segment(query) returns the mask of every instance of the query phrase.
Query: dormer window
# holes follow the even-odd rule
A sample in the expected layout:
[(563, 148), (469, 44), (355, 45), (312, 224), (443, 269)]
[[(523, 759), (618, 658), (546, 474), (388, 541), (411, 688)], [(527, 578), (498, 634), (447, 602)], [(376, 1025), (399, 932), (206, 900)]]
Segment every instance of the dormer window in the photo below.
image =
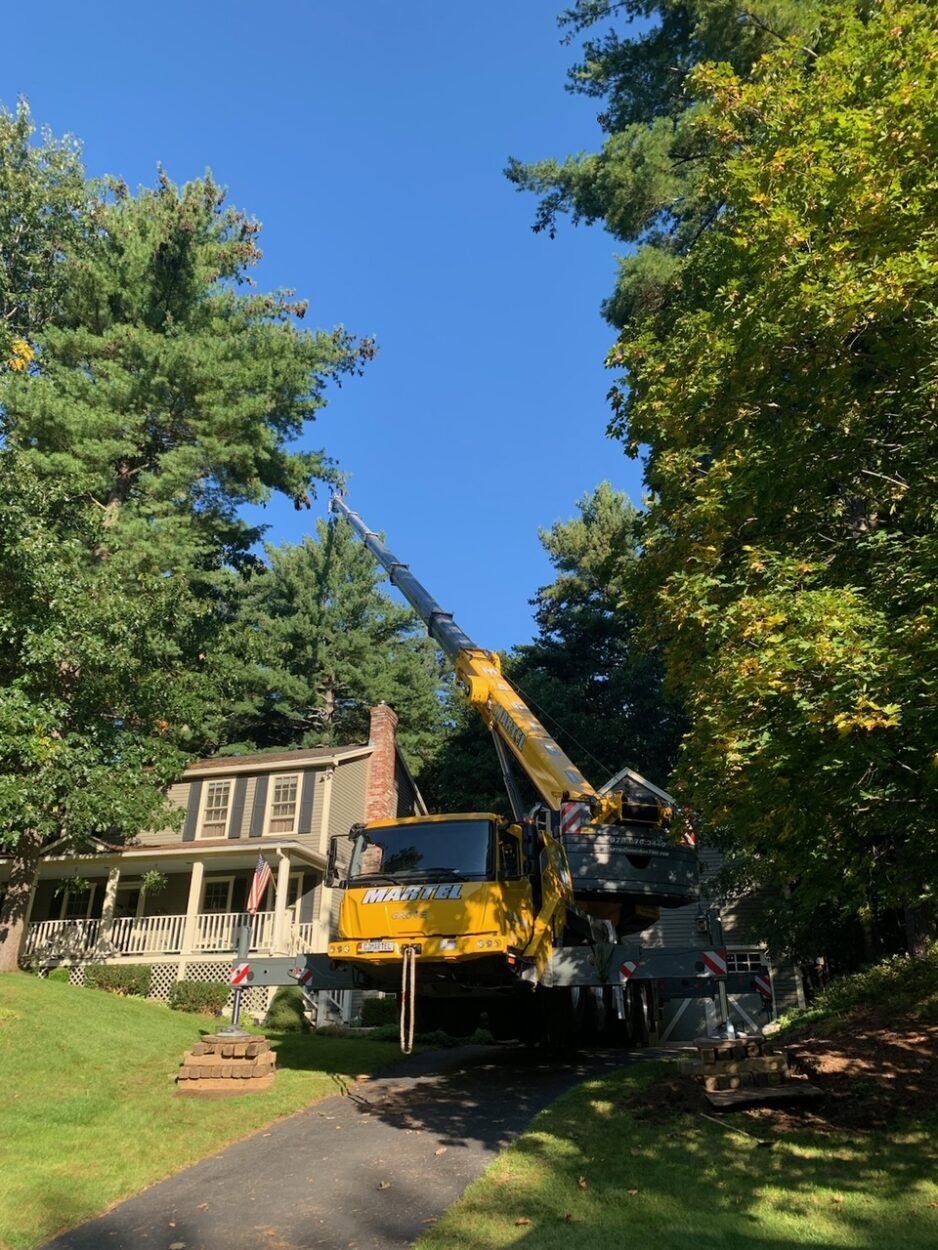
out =
[(269, 833), (293, 833), (296, 827), (297, 803), (299, 784), (299, 774), (276, 776), (272, 780), (268, 827)]
[(229, 815), (231, 786), (231, 781), (212, 781), (207, 784), (199, 836), (203, 838), (220, 838), (226, 836)]

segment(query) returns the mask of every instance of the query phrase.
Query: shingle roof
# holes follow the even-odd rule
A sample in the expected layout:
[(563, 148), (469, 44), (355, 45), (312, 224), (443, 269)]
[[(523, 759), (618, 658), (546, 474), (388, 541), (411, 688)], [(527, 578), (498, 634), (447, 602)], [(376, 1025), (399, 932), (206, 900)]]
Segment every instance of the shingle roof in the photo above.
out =
[(241, 755), (217, 756), (195, 761), (187, 767), (186, 771), (210, 769), (217, 769), (221, 771), (235, 767), (284, 763), (311, 763), (321, 760), (327, 760), (368, 749), (368, 743), (338, 747), (309, 748), (290, 751), (275, 751)]

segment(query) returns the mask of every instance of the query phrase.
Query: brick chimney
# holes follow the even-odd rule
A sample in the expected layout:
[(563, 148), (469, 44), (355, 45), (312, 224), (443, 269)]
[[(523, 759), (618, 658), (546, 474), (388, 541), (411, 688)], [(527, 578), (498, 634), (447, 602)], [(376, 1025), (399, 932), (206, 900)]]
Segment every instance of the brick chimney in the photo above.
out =
[(382, 703), (370, 709), (370, 731), (369, 742), (374, 748), (370, 761), (365, 817), (367, 821), (390, 819), (397, 815), (396, 768), (396, 729), (399, 719), (389, 704)]

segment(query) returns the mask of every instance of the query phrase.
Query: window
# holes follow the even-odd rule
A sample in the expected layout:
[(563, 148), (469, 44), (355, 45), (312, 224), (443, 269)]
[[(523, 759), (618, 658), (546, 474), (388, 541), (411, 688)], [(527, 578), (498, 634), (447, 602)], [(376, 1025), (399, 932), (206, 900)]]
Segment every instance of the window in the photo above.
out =
[(767, 961), (764, 951), (758, 950), (738, 950), (727, 952), (727, 971), (732, 972), (740, 972), (757, 971), (766, 965)]
[(297, 774), (274, 777), (269, 814), (268, 831), (272, 833), (291, 833), (295, 830), (299, 778)]
[(83, 889), (67, 889), (64, 895), (61, 914), (61, 919), (87, 919), (90, 915), (95, 886), (92, 885)]
[(220, 913), (227, 913), (231, 911), (231, 902), (233, 883), (233, 878), (208, 880), (204, 883), (202, 912), (215, 914)]
[(206, 787), (200, 834), (204, 838), (225, 837), (227, 830), (231, 785), (231, 781), (211, 781)]

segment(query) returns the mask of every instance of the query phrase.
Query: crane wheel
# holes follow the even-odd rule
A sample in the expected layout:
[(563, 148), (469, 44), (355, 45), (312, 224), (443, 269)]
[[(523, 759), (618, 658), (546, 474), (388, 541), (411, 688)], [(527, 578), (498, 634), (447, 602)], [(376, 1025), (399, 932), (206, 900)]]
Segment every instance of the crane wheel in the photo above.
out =
[(585, 993), (578, 987), (540, 987), (538, 991), (541, 1027), (541, 1041), (546, 1049), (557, 1055), (568, 1055), (575, 1052), (580, 1042), (585, 1008)]

